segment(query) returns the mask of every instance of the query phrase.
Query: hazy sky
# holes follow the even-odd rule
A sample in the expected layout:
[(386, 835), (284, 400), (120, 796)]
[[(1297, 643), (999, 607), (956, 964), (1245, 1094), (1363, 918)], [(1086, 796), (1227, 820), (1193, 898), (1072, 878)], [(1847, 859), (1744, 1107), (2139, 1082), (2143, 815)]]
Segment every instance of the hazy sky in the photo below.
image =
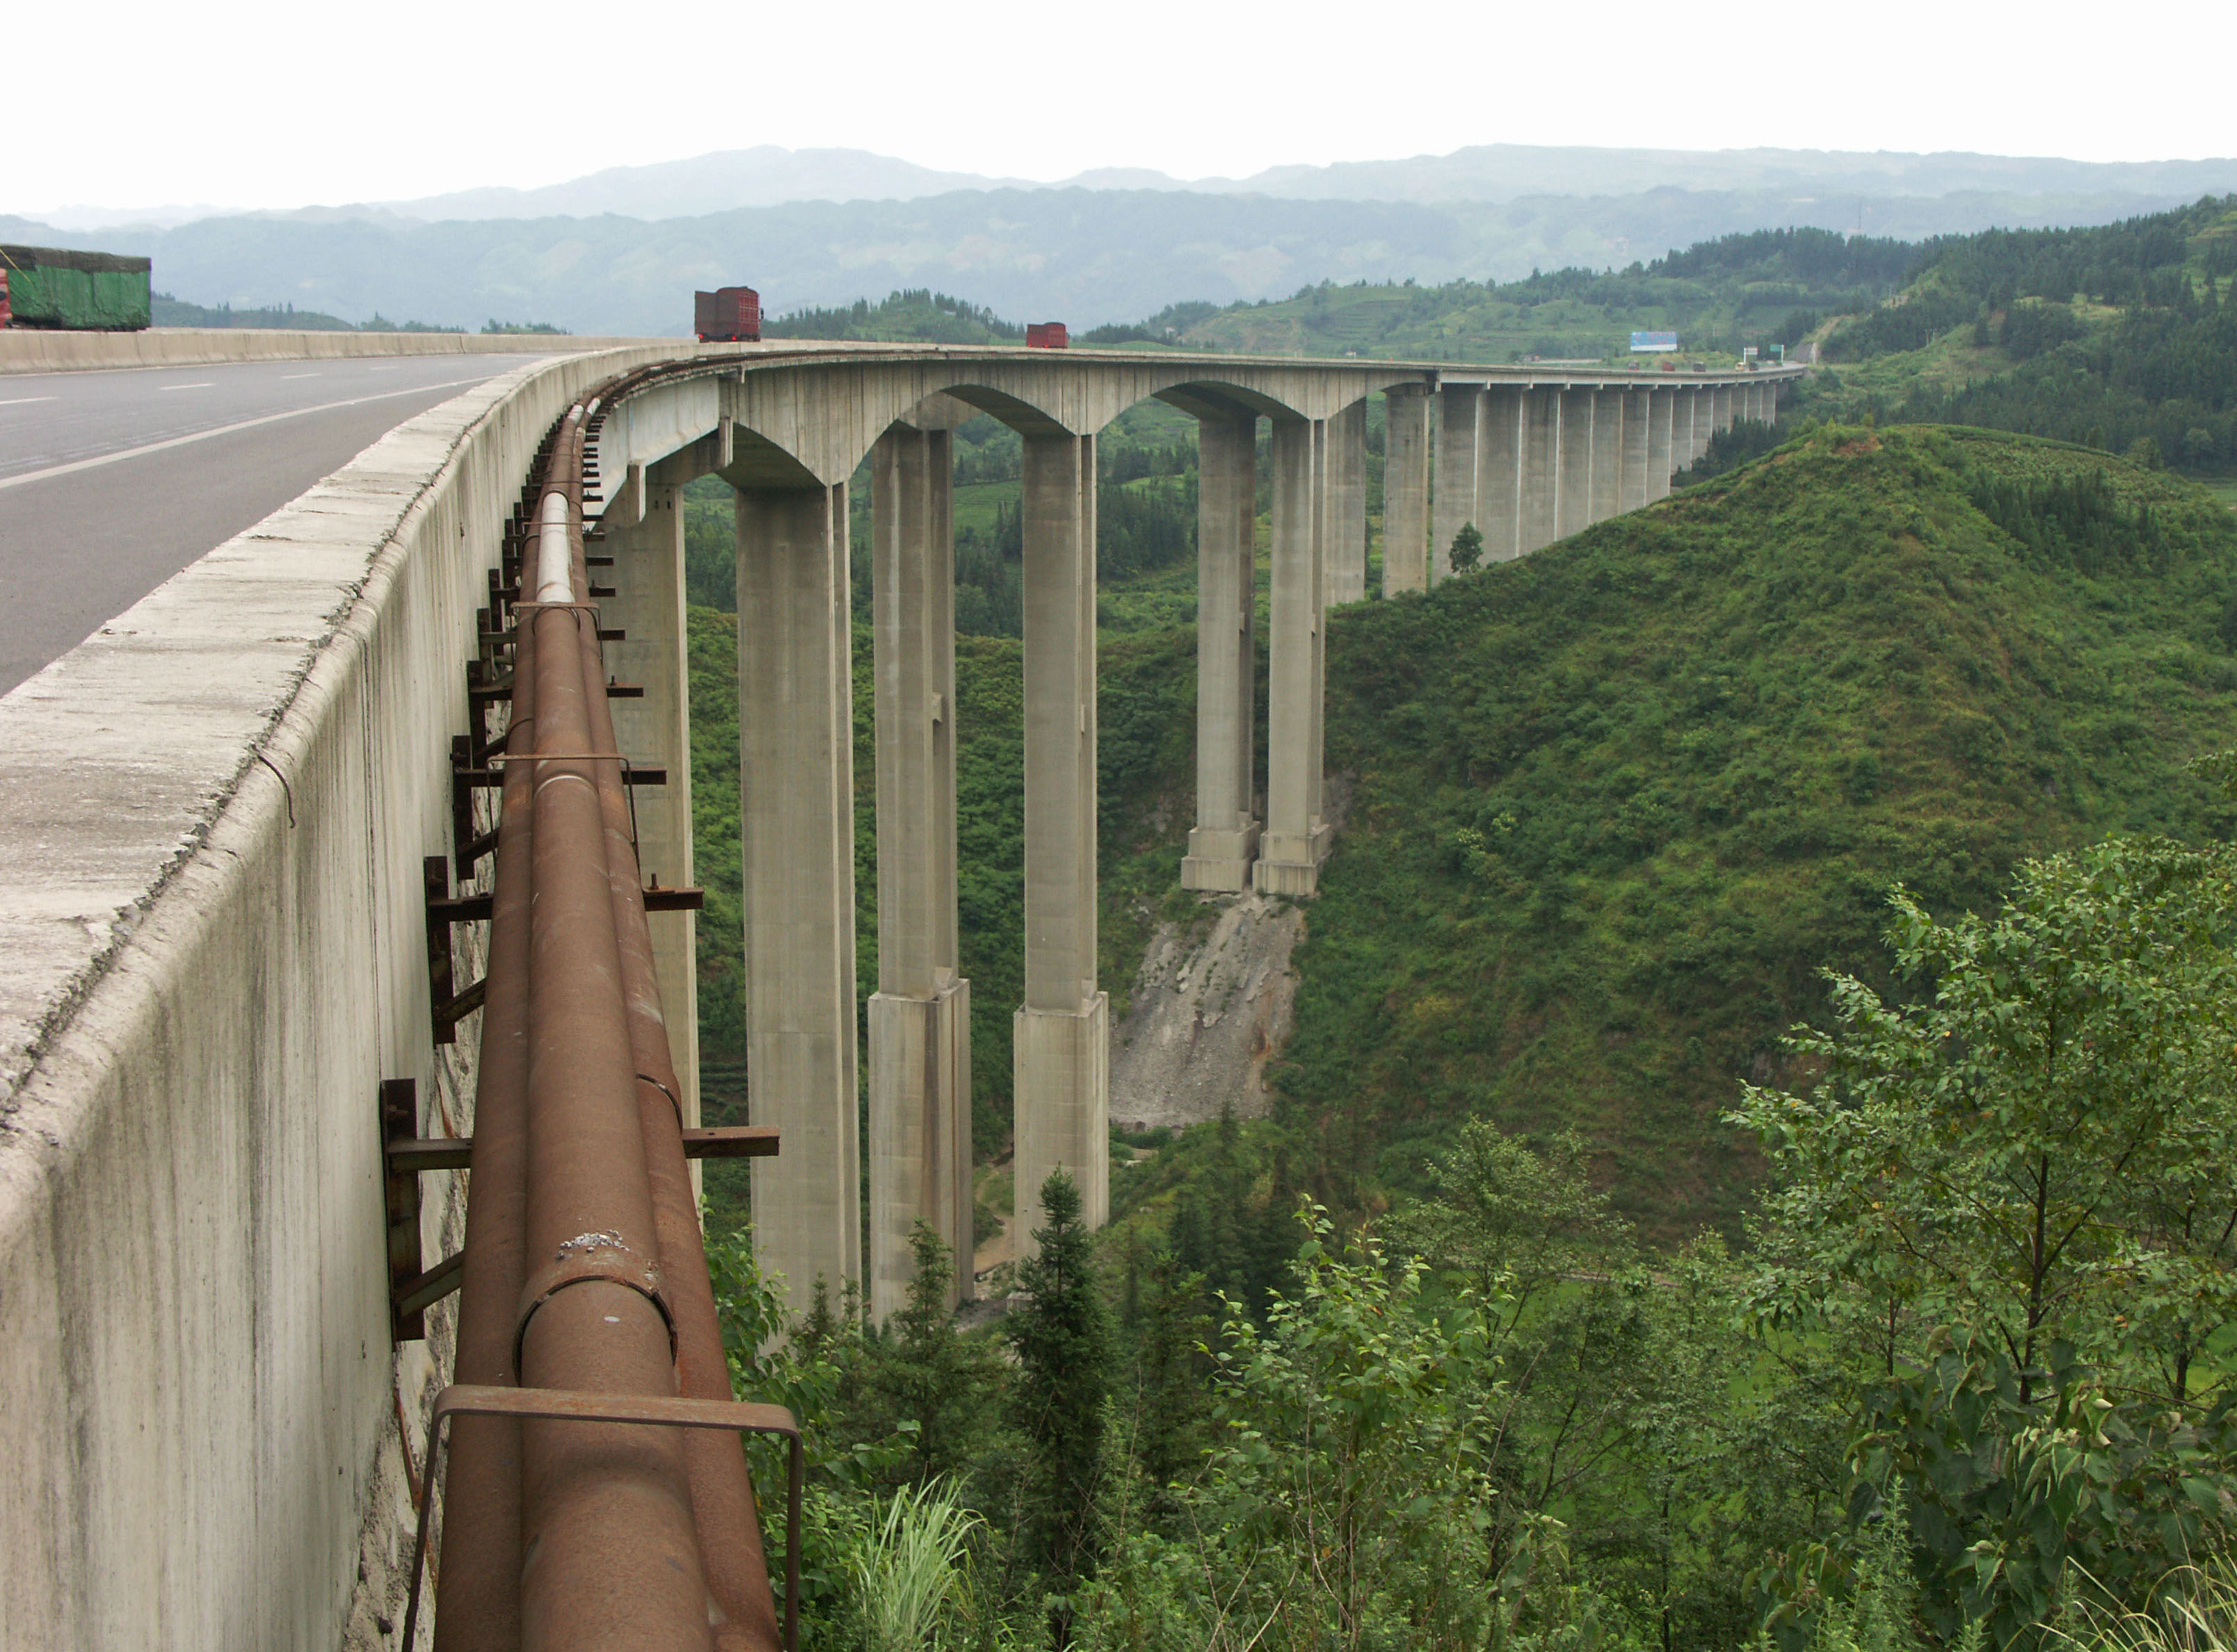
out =
[(229, 0), (195, 9), (115, 0), (96, 10), (54, 4), (16, 7), (8, 25), (9, 167), (0, 175), (0, 212), (188, 202), (268, 208), (399, 198), (484, 184), (543, 185), (591, 171), (759, 143), (864, 148), (937, 167), (1049, 180), (1100, 165), (1149, 166), (1182, 176), (1247, 174), (1274, 163), (1402, 156), (1495, 142), (1687, 148), (1951, 149), (2100, 160), (2199, 158), (2237, 151), (2217, 73), (2237, 42), (2237, 8), (2222, 0), (2155, 0), (2128, 30), (2102, 7), (1893, 0), (1869, 8), (1740, 0), (1691, 6), (1633, 0), (1363, 3), (1130, 0), (1125, 3), (678, 3), (498, 5), (482, 0), (393, 0), (371, 7)]

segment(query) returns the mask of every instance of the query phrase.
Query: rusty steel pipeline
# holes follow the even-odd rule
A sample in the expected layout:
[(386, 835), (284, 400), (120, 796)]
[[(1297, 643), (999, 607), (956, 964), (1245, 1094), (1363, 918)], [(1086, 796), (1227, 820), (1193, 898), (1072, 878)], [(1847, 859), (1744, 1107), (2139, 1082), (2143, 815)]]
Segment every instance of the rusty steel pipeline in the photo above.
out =
[[(455, 1381), (517, 1386), (512, 1351), (515, 1311), (525, 1278), (524, 1216), (526, 1198), (527, 996), (533, 764), (508, 766), (501, 803), (473, 1132)], [(521, 1424), (511, 1417), (463, 1417), (454, 1424), (444, 1503), (445, 1559), (437, 1583), (436, 1652), (468, 1652), (519, 1645), (520, 1489)], [(525, 632), (516, 640), (513, 692), (506, 744), (532, 745), (534, 724), (533, 637)]]
[[(572, 408), (556, 433), (535, 497), (533, 542), (524, 547), (492, 927), (457, 1373), (459, 1382), (593, 1393), (730, 1399), (728, 1371), (682, 1140), (680, 1094), (658, 999), (624, 775), (615, 740), (582, 545), (580, 472), (591, 401)], [(774, 1652), (780, 1643), (750, 1479), (736, 1436), (580, 1421), (459, 1416), (446, 1486), (435, 1637), (442, 1652), (612, 1652), (613, 1648)]]
[[(676, 1332), (676, 1365), (679, 1391), (690, 1398), (729, 1399), (730, 1382), (690, 1176), (683, 1149), (681, 1094), (660, 1003), (630, 804), (617, 766), (599, 775), (609, 880), (660, 1253)], [(721, 1652), (776, 1652), (780, 1641), (751, 1487), (740, 1441), (734, 1436), (700, 1431), (685, 1440), (694, 1509), (710, 1589), (723, 1612), (713, 1635)], [(591, 697), (591, 737), (597, 750), (616, 749), (610, 702), (601, 694)], [(601, 668), (595, 635), (584, 634), (584, 669), (596, 679)]]

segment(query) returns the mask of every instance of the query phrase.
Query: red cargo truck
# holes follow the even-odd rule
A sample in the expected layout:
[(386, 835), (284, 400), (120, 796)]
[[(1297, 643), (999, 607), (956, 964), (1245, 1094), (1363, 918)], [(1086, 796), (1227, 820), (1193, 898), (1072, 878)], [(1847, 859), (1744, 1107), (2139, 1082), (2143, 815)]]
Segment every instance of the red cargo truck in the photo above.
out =
[(1068, 348), (1068, 334), (1065, 324), (1059, 322), (1028, 324), (1026, 330), (1026, 343), (1029, 347), (1053, 349)]
[(761, 338), (761, 311), (757, 291), (745, 287), (723, 287), (713, 292), (695, 292), (695, 332), (700, 342), (759, 341)]

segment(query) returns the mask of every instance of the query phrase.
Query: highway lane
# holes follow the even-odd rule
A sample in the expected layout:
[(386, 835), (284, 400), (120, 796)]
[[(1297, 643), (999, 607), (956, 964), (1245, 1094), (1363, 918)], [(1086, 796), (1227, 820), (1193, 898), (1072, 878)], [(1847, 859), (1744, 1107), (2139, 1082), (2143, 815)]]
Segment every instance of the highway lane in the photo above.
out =
[(537, 358), (506, 355), (246, 364), (0, 377), (0, 694), (14, 687), (185, 566), (329, 475), (396, 425), (479, 382)]

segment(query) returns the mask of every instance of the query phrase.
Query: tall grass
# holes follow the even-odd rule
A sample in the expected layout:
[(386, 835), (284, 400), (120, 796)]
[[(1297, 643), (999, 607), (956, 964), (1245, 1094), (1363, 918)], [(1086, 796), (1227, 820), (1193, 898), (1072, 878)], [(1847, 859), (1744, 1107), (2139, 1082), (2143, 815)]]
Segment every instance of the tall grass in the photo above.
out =
[(2221, 1554), (2177, 1569), (2162, 1583), (2149, 1606), (2141, 1609), (2121, 1607), (2085, 1589), (2075, 1590), (2065, 1623), (2054, 1629), (2054, 1641), (2077, 1652), (2237, 1652), (2237, 1557)]
[(946, 1630), (965, 1583), (969, 1536), (984, 1521), (964, 1507), (938, 1477), (920, 1487), (899, 1489), (875, 1513), (852, 1559), (866, 1652), (936, 1652), (949, 1642)]

